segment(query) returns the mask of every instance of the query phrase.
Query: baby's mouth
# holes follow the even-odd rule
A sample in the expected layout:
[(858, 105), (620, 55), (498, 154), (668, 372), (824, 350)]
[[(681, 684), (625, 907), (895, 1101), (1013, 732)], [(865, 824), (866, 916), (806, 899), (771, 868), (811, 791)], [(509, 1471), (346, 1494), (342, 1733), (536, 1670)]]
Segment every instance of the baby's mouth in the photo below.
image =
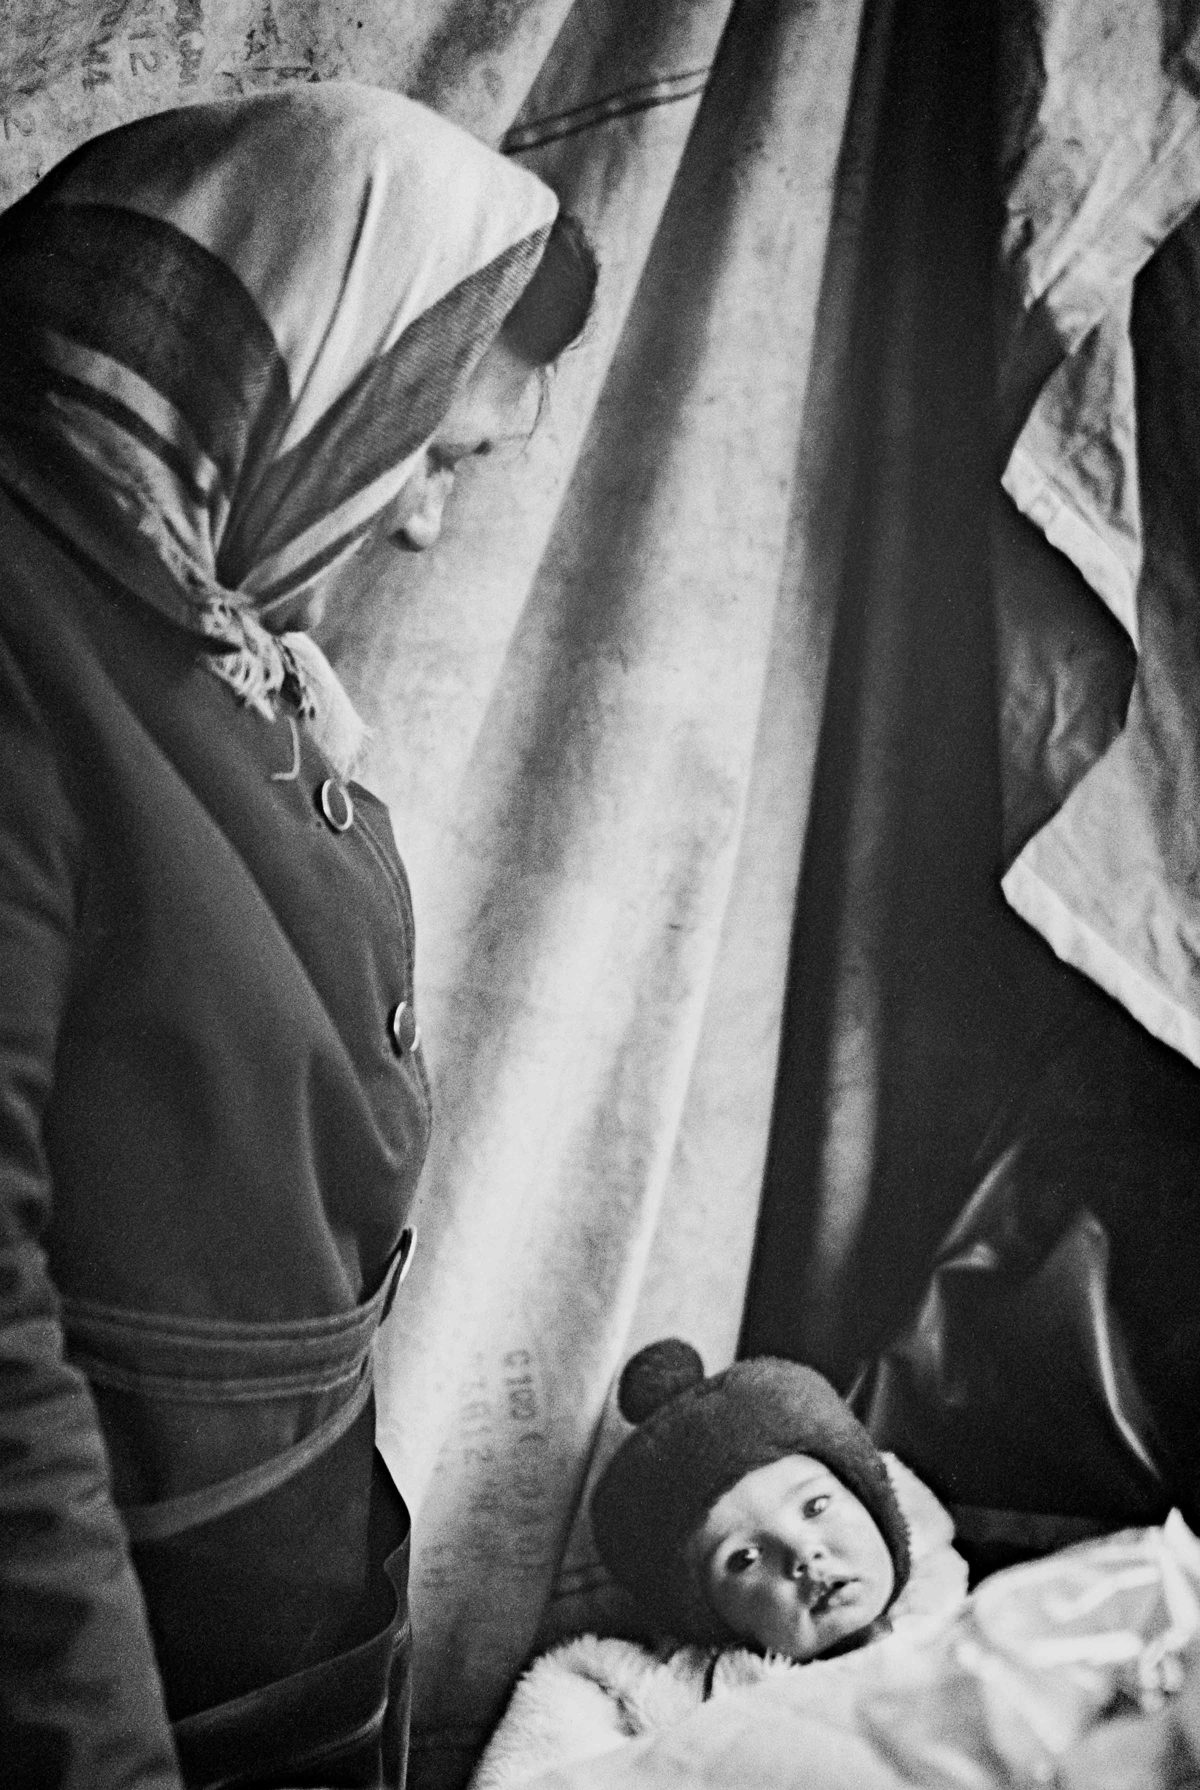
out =
[(844, 1577), (835, 1577), (814, 1587), (808, 1599), (808, 1611), (810, 1616), (820, 1616), (824, 1614), (839, 1601), (842, 1595), (854, 1583), (851, 1579)]

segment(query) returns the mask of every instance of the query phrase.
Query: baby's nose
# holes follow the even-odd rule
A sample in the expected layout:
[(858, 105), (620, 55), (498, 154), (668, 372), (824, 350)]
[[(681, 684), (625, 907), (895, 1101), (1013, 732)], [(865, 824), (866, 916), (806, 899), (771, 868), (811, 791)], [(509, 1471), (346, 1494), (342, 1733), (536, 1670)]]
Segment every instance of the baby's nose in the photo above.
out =
[(820, 1570), (826, 1558), (826, 1550), (821, 1542), (814, 1540), (797, 1543), (791, 1551), (790, 1573), (793, 1578), (801, 1580)]

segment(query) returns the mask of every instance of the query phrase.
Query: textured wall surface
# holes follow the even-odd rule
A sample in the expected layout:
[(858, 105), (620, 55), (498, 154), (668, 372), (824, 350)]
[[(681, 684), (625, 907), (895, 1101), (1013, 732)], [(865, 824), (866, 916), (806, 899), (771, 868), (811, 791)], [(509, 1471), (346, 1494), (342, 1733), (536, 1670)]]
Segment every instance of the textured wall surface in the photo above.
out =
[(433, 102), (484, 136), (499, 134), (519, 109), (530, 72), (538, 67), (567, 10), (566, 0), (0, 0), (0, 206), (10, 203), (79, 141), (131, 117), (192, 101), (232, 96), (299, 80), (350, 78), (375, 81)]

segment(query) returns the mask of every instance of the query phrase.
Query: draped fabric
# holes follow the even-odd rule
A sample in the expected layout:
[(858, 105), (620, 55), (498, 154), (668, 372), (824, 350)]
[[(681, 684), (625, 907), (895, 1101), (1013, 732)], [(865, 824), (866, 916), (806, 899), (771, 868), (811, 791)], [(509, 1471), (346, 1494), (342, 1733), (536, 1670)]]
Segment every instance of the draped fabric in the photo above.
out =
[(1192, 479), (1196, 452), (1190, 370), (1194, 356), (1196, 206), (1200, 198), (1200, 8), (1190, 3), (1105, 8), (1103, 21), (1084, 0), (1056, 0), (1050, 7), (1018, 9), (1003, 43), (1005, 215), (1001, 350), (1004, 420), (1013, 439), (1003, 484), (1022, 513), (1064, 557), (1092, 598), (1083, 626), (1084, 664), (1076, 666), (1068, 632), (1079, 626), (1061, 589), (1002, 613), (1002, 717), (1005, 763), (1005, 893), (1062, 957), (1105, 989), (1154, 1035), (1200, 1067), (1200, 915), (1195, 896), (1195, 793), (1200, 756), (1195, 697), (1198, 650)]
[(827, 619), (810, 559), (825, 527), (814, 477), (801, 463), (815, 323), (859, 20), (844, 6), (666, 12), (631, 40), (628, 17), (571, 16), (515, 125), (523, 156), (566, 191), (598, 237), (604, 266), (600, 314), (587, 342), (563, 365), (535, 443), (499, 480), (476, 478), (447, 541), (381, 640), (382, 578), (335, 648), (370, 693), (384, 781), (396, 798), (424, 925), (419, 970), (440, 1114), (420, 1212), (421, 1252), (380, 1354), (384, 1444), (423, 1533), (414, 1579), (415, 1619), (428, 1644), (418, 1668), (419, 1754), (430, 1781), (454, 1781), (532, 1644), (600, 1619), (607, 1604), (578, 1504), (607, 1441), (603, 1421), (610, 1380), (631, 1347), (663, 1331), (684, 1330), (715, 1365), (733, 1353), (755, 1220), (806, 788), (807, 715), (823, 684)]
[(390, 802), (418, 913), (418, 995), (436, 1092), (436, 1142), (419, 1205), (417, 1257), (379, 1346), (380, 1444), (415, 1513), (416, 1784), (460, 1783), (530, 1648), (609, 1609), (579, 1504), (610, 1439), (607, 1390), (626, 1353), (652, 1335), (682, 1330), (715, 1368), (733, 1356), (753, 1238), (770, 1113), (789, 934), (848, 514), (839, 399), (888, 7), (879, 8), (846, 137), (863, 13), (857, 0), (673, 0), (650, 9), (631, 0), (286, 5), (280, 0), (118, 0), (66, 9), (60, 44), (26, 21), (7, 119), (9, 197), (88, 133), (154, 107), (331, 75), (368, 78), (424, 99), (549, 180), (592, 230), (604, 265), (596, 320), (553, 381), (534, 440), (463, 473), (444, 541), (420, 566), (385, 545), (350, 568), (347, 611), (322, 639), (374, 730), (366, 777)]
[[(963, 11), (916, 0), (900, 7), (885, 86), (871, 218), (846, 405), (861, 418), (855, 508), (865, 532), (845, 568), (797, 911), (772, 1136), (741, 1348), (813, 1359), (842, 1384), (919, 1322), (947, 1402), (965, 1398), (966, 1362), (929, 1323), (931, 1260), (974, 1194), (1009, 1177), (1011, 1251), (1035, 1267), (1085, 1206), (1111, 1256), (1107, 1311), (1128, 1346), (1177, 1502), (1194, 1499), (1197, 1334), (1191, 1280), (1200, 1227), (1195, 1145), (1196, 1079), (1184, 1023), (1153, 1021), (1187, 1006), (1192, 867), (1194, 733), (1195, 219), (1184, 199), (1194, 147), (1190, 9), (1052, 4)], [(1107, 975), (1017, 893), (1023, 865), (1069, 865), (1078, 914), (1105, 912), (1128, 965), (1151, 959), (1162, 1000), (1130, 1000), (1131, 981)], [(1052, 1375), (1029, 1382), (1027, 1336), (989, 1354), (981, 1382), (1043, 1422), (1044, 1466), (1069, 1478), (1080, 1431), (1051, 1424)], [(1015, 1424), (991, 1485), (982, 1463), (967, 1501), (1011, 1515), (1023, 1458)], [(915, 1463), (950, 1502), (956, 1493), (933, 1449)], [(1137, 587), (1141, 629), (1132, 639), (1118, 592)]]
[(992, 166), (992, 46), (988, 8), (965, 13), (917, 0), (897, 9), (882, 82), (879, 154), (863, 176), (869, 196), (868, 252), (853, 300), (850, 377), (842, 389), (846, 426), (855, 436), (852, 547), (844, 570), (789, 972), (789, 989), (763, 1206), (741, 1348), (811, 1360), (842, 1385), (911, 1308), (938, 1238), (970, 1192), (973, 1154), (1005, 1076), (1016, 1076), (1043, 1018), (1039, 953), (1004, 909), (998, 889), (1000, 802), (993, 715), (993, 660), (988, 525), (994, 501), (992, 283), (996, 220)]

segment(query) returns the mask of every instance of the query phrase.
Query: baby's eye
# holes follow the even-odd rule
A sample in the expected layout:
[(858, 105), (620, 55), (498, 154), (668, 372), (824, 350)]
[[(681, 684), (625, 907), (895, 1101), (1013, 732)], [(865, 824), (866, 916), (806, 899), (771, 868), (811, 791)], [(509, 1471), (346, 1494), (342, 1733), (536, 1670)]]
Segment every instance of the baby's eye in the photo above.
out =
[(752, 1569), (759, 1559), (759, 1549), (749, 1545), (732, 1550), (723, 1560), (723, 1571), (736, 1575), (743, 1574)]
[(806, 1500), (802, 1507), (804, 1516), (808, 1518), (814, 1518), (822, 1514), (831, 1502), (831, 1494), (823, 1493)]

